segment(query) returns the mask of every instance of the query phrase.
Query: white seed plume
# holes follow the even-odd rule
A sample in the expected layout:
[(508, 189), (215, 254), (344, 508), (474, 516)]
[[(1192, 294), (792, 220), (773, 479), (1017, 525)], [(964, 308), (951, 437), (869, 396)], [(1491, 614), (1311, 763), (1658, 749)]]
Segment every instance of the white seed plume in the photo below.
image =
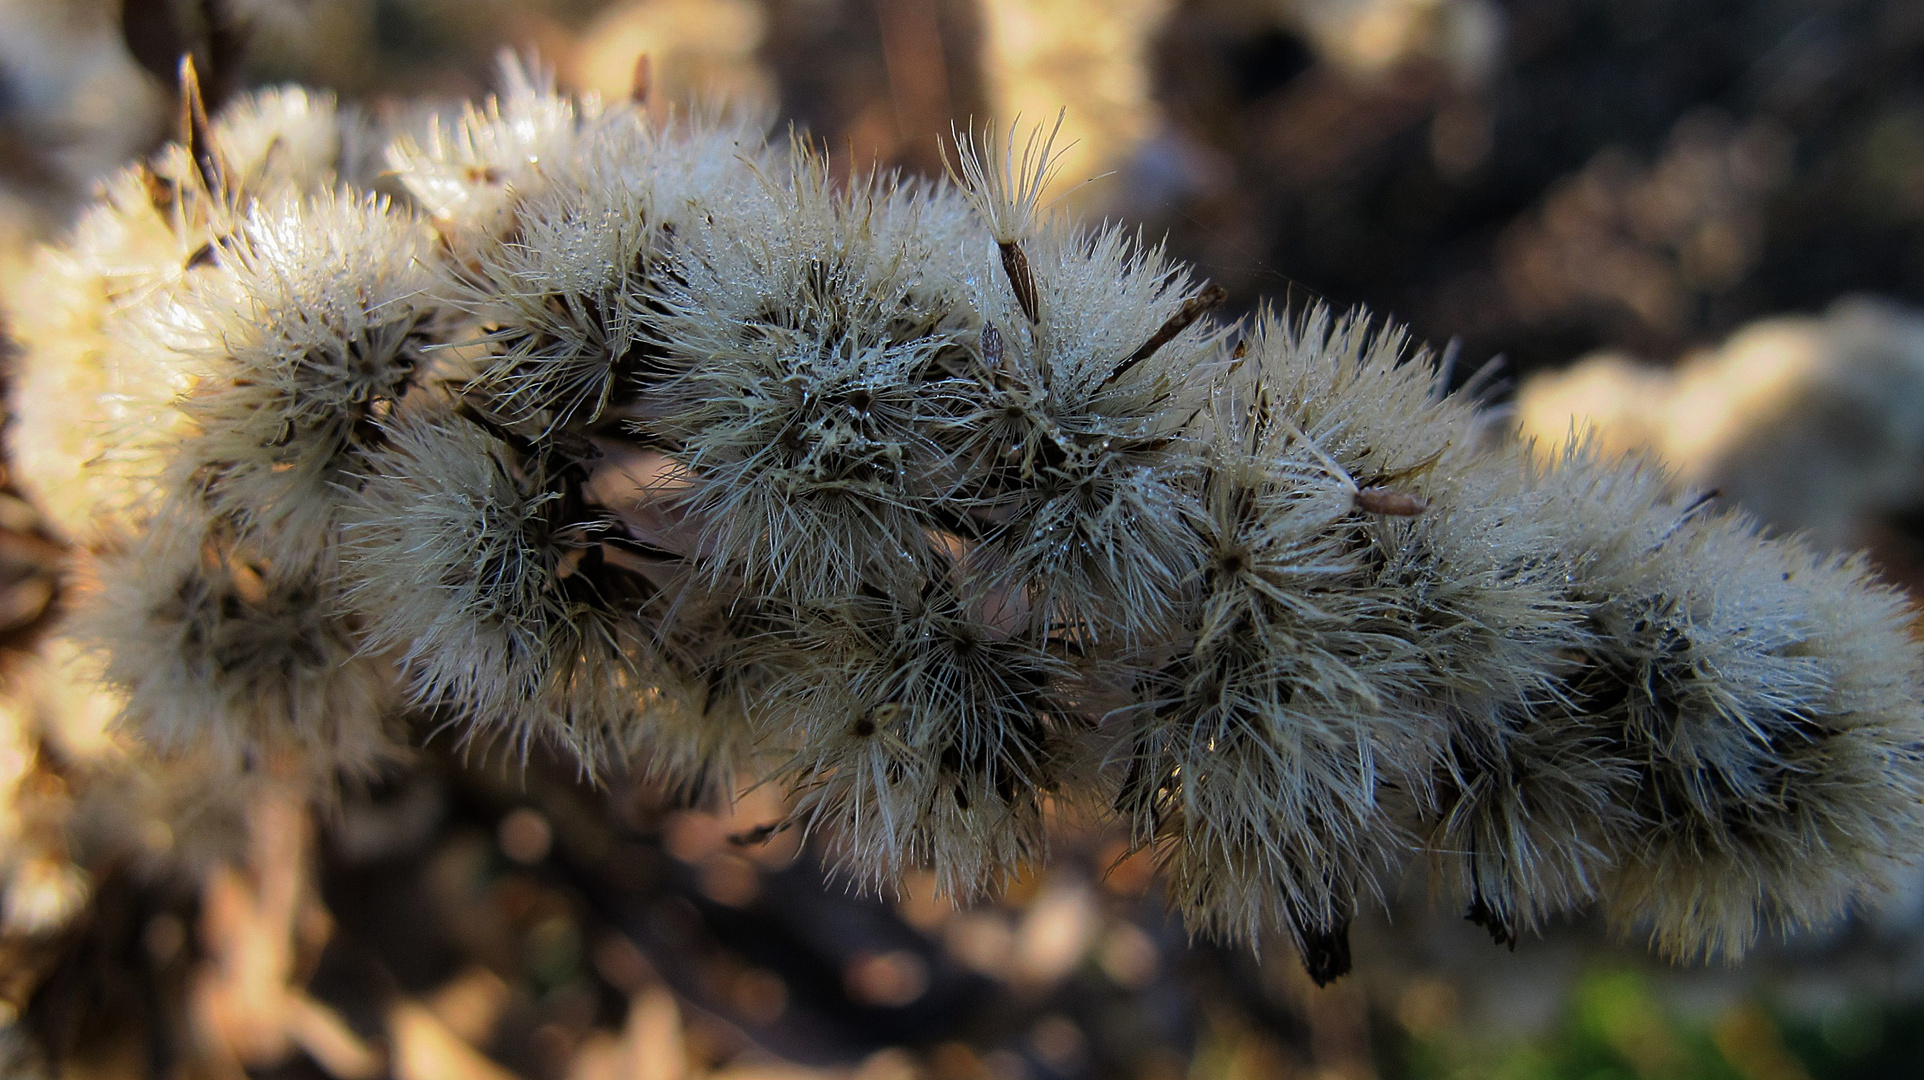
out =
[(1016, 146), (1017, 125), (1011, 124), (1004, 132), (1001, 146), (996, 146), (994, 126), (985, 127), (979, 138), (973, 133), (955, 136), (956, 159), (950, 171), (998, 245), (1018, 244), (1027, 239), (1043, 217), (1042, 195), (1058, 177), (1061, 165), (1054, 143), (1064, 120), (1061, 116), (1045, 134), (1043, 125), (1032, 127), (1018, 154)]

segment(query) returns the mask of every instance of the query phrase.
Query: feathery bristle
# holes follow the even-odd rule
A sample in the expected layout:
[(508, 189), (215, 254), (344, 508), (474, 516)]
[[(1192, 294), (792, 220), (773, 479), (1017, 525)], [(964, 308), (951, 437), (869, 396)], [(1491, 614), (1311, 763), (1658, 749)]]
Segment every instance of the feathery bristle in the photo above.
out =
[(952, 132), (956, 160), (944, 164), (999, 245), (1019, 245), (1032, 235), (1046, 209), (1041, 202), (1043, 194), (1058, 177), (1062, 161), (1054, 146), (1064, 118), (1059, 115), (1054, 126), (1046, 131), (1041, 123), (1031, 129), (1018, 155), (1016, 147), (1016, 122), (1005, 130), (998, 148), (994, 125), (964, 133)]

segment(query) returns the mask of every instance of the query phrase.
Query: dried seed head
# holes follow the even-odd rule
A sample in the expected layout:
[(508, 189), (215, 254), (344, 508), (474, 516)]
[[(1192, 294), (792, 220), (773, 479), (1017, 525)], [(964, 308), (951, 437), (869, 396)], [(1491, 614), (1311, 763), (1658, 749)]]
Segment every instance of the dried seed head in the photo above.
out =
[(343, 567), (350, 582), (347, 601), (364, 618), (371, 645), (398, 656), (414, 703), (451, 710), (471, 726), (464, 736), (481, 740), (503, 736), (520, 749), (542, 738), (579, 755), (590, 772), (605, 764), (610, 739), (618, 739), (644, 709), (645, 638), (633, 615), (647, 586), (619, 570), (593, 575), (565, 565), (572, 552), (594, 548), (606, 524), (595, 519), (549, 463), (523, 454), (466, 419), (430, 411), (392, 425), (386, 445), (371, 456), (359, 501), (344, 529)]
[(552, 72), (528, 66), (508, 52), (500, 58), (505, 91), (478, 108), (469, 104), (457, 118), (433, 117), (422, 142), (406, 135), (394, 141), (386, 151), (389, 165), (421, 209), (444, 226), (458, 253), (470, 254), (505, 236), (513, 227), (513, 195), (540, 186), (548, 162), (565, 157), (576, 147), (584, 112), (576, 103), (555, 93)]
[(738, 576), (752, 591), (801, 600), (846, 596), (862, 584), (918, 575), (931, 557), (928, 532), (954, 479), (945, 436), (960, 390), (944, 363), (958, 355), (967, 311), (959, 285), (933, 240), (962, 215), (955, 200), (879, 181), (836, 195), (820, 165), (804, 157), (728, 219), (697, 225), (687, 239), (691, 252), (664, 281), (650, 325), (671, 375), (645, 403), (641, 431), (675, 448), (685, 485), (679, 504), (702, 531), (711, 578)]
[(1044, 803), (1068, 797), (1081, 754), (1074, 722), (1057, 711), (1056, 692), (1068, 666), (1029, 637), (1010, 636), (996, 618), (992, 596), (960, 594), (940, 579), (899, 599), (850, 603), (798, 629), (825, 644), (821, 667), (794, 675), (776, 691), (793, 711), (797, 752), (783, 772), (801, 796), (794, 814), (812, 829), (826, 828), (836, 844), (843, 870), (865, 886), (891, 890), (905, 871), (922, 865), (934, 869), (942, 892), (963, 899), (999, 886), (1012, 871), (1044, 854)]
[(543, 163), (544, 182), (510, 194), (507, 205), (517, 224), (514, 240), (482, 250), (469, 266), (456, 267), (455, 302), (478, 322), (490, 354), (479, 370), (480, 387), (502, 414), (545, 431), (588, 424), (630, 406), (646, 381), (665, 374), (660, 352), (645, 329), (652, 296), (678, 240), (696, 231), (719, 210), (726, 217), (747, 194), (756, 168), (744, 129), (730, 124), (645, 125), (630, 114), (615, 114), (583, 132), (570, 148), (554, 151)]
[(222, 272), (194, 284), (192, 304), (177, 331), (178, 350), (198, 381), (179, 404), (198, 430), (176, 449), (171, 477), (180, 490), (196, 492), (214, 513), (240, 525), (265, 556), (284, 568), (314, 564), (332, 544), (342, 484), (381, 440), (381, 425), (413, 387), (424, 366), (432, 304), (431, 235), (418, 220), (377, 198), (327, 195), (294, 203), (263, 204), (250, 211), (228, 248)]
[(332, 582), (303, 566), (284, 572), (190, 507), (169, 507), (134, 547), (102, 557), (91, 569), (97, 584), (83, 595), (75, 629), (78, 638), (102, 651), (106, 679), (126, 697), (119, 724), (168, 753), (210, 753), (229, 764), (287, 751), (316, 760), (322, 770), (367, 771), (397, 752), (385, 729), (394, 709), (393, 673), (382, 660), (362, 654), (350, 623), (341, 620)]

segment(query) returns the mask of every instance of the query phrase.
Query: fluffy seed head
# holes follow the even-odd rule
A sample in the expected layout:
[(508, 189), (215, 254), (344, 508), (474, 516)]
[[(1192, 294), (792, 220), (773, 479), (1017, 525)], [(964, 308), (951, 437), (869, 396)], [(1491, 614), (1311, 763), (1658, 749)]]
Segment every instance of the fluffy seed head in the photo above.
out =
[(823, 162), (801, 153), (788, 170), (770, 178), (732, 221), (699, 226), (659, 299), (651, 325), (672, 376), (641, 404), (637, 430), (674, 448), (686, 484), (680, 507), (702, 530), (712, 573), (739, 576), (751, 590), (804, 600), (848, 595), (864, 580), (881, 584), (926, 572), (941, 502), (955, 482), (945, 435), (961, 405), (952, 366), (961, 360), (967, 312), (956, 282), (935, 244), (944, 220), (959, 217), (954, 199), (919, 192), (879, 178), (841, 194), (832, 190)]
[[(707, 702), (659, 670), (651, 635), (638, 618), (658, 588), (621, 555), (613, 521), (585, 504), (575, 466), (532, 450), (518, 450), (472, 421), (430, 410), (392, 426), (388, 445), (372, 457), (359, 502), (343, 532), (350, 604), (365, 618), (370, 643), (397, 656), (415, 704), (446, 711), (468, 739), (503, 737), (524, 750), (531, 739), (545, 739), (575, 754), (591, 774), (659, 732), (650, 723), (651, 710), (701, 713)], [(675, 745), (667, 754), (698, 766), (703, 755)]]
[(1193, 319), (1150, 356), (1136, 357), (1199, 294), (1183, 271), (1114, 229), (1086, 235), (1053, 228), (1029, 245), (1045, 317), (1032, 325), (980, 270), (972, 280), (972, 302), (984, 319), (968, 375), (966, 407), (951, 436), (965, 480), (961, 492), (1001, 587), (1029, 591), (1036, 614), (1073, 635), (1133, 637), (1154, 633), (1179, 582), (1195, 571), (1198, 552), (1183, 516), (1193, 501), (1194, 456), (1184, 426), (1201, 412), (1211, 373), (1222, 365), (1221, 328)]
[(83, 597), (75, 633), (104, 656), (106, 680), (126, 696), (120, 724), (164, 751), (210, 752), (229, 762), (279, 753), (314, 756), (336, 768), (366, 770), (395, 753), (385, 729), (393, 706), (392, 673), (381, 660), (363, 655), (350, 626), (339, 618), (333, 583), (308, 567), (278, 568), (194, 508), (170, 506), (134, 547), (102, 556), (93, 570), (94, 584)]
[(421, 367), (431, 309), (431, 237), (417, 220), (377, 198), (326, 195), (291, 205), (264, 205), (252, 211), (222, 257), (223, 273), (198, 283), (181, 347), (192, 351), (199, 379), (179, 405), (199, 428), (174, 459), (182, 486), (200, 489), (213, 512), (241, 526), (275, 562), (289, 566), (312, 564), (331, 543), (340, 485), (381, 438), (380, 424), (409, 392)]
[(513, 197), (540, 184), (544, 162), (567, 155), (575, 146), (583, 111), (576, 103), (555, 93), (552, 72), (523, 64), (510, 53), (500, 59), (505, 91), (478, 108), (468, 104), (457, 118), (431, 117), (422, 141), (403, 135), (388, 146), (387, 161), (420, 208), (449, 231), (461, 253), (474, 253), (513, 228)]
[(827, 624), (809, 627), (827, 654), (818, 672), (791, 679), (776, 691), (795, 711), (799, 750), (785, 770), (800, 797), (795, 814), (812, 828), (827, 827), (839, 846), (842, 866), (864, 885), (891, 887), (909, 867), (932, 867), (945, 894), (974, 897), (1046, 852), (1042, 812), (1047, 801), (1063, 796), (1079, 756), (1077, 719), (1061, 712), (1058, 698), (1068, 665), (1031, 639), (1010, 635), (996, 596), (967, 590), (952, 580), (932, 579), (919, 590), (892, 599), (858, 600), (818, 617)]
[(503, 413), (547, 431), (561, 425), (593, 423), (610, 410), (626, 408), (646, 376), (659, 373), (658, 349), (643, 327), (658, 274), (681, 238), (701, 227), (750, 183), (753, 138), (737, 124), (646, 124), (633, 113), (614, 113), (588, 131), (574, 148), (543, 163), (547, 182), (512, 198), (517, 231), (468, 267), (457, 267), (456, 295), (484, 330), (490, 354), (480, 379)]

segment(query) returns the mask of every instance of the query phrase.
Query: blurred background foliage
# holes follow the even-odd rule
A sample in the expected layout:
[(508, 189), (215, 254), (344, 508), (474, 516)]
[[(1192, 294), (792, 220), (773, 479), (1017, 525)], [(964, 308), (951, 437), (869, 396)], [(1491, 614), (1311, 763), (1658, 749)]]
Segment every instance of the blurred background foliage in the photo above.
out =
[[(172, 134), (178, 57), (193, 54), (214, 101), (284, 80), (324, 87), (397, 124), (411, 99), (455, 102), (487, 92), (501, 47), (535, 51), (570, 89), (620, 97), (644, 80), (654, 110), (699, 101), (764, 117), (825, 145), (843, 175), (881, 164), (935, 175), (952, 128), (989, 118), (1063, 119), (1075, 141), (1060, 194), (1082, 213), (1134, 223), (1230, 290), (1233, 306), (1363, 303), (1453, 351), (1455, 370), (1547, 447), (1592, 423), (1611, 449), (1648, 448), (1779, 526), (1872, 554), (1895, 580), (1924, 583), (1924, 262), (1924, 4), (1891, 0), (0, 0), (0, 293), (111, 170)], [(0, 922), (0, 1070), (59, 1077), (680, 1080), (697, 1077), (1018, 1078), (1468, 1078), (1820, 1080), (1924, 1073), (1924, 883), (1841, 926), (1796, 936), (1735, 969), (1667, 969), (1587, 924), (1563, 925), (1509, 953), (1407, 886), (1357, 936), (1357, 975), (1316, 991), (1281, 941), (1253, 956), (1192, 941), (1162, 916), (1151, 867), (1112, 837), (1062, 826), (1056, 861), (988, 905), (952, 911), (923, 883), (898, 899), (852, 895), (791, 835), (757, 835), (782, 810), (756, 791), (730, 809), (678, 805), (670, 793), (620, 781), (590, 789), (559, 763), (460, 752), (422, 730), (419, 758), (319, 809), (258, 788), (149, 798), (98, 781), (104, 735), (52, 710), (8, 716), (0, 772), (11, 801), (0, 830), (20, 861)], [(0, 650), (20, 651), (56, 608), (60, 549), (23, 502), (0, 493)]]

